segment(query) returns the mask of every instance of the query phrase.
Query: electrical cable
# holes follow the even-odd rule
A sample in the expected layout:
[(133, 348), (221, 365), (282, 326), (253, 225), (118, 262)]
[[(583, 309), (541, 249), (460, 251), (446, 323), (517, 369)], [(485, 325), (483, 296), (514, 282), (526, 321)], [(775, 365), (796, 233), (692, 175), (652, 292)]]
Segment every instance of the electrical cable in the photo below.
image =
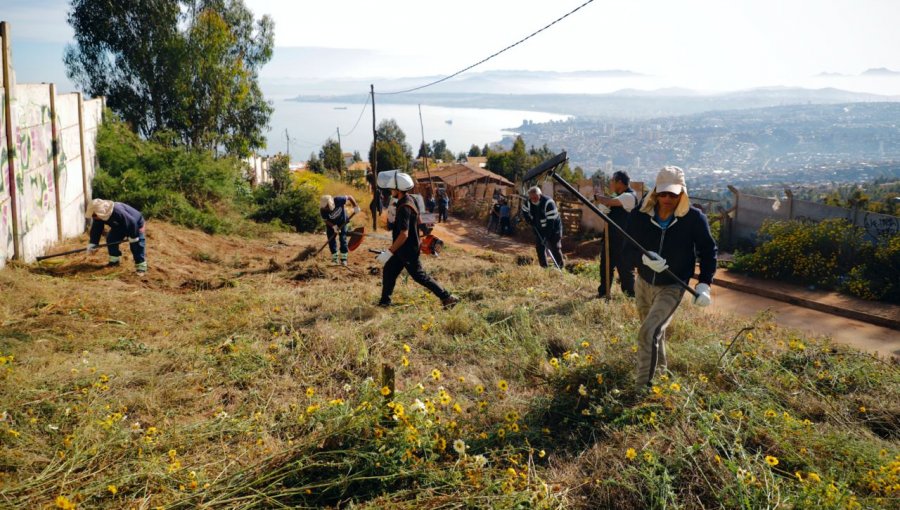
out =
[(426, 88), (448, 80), (484, 63), (524, 42), (549, 28), (583, 8), (595, 0), (587, 0), (587, 1), (545, 26), (520, 40), (469, 66), (463, 69), (445, 77), (423, 85), (408, 89), (390, 92), (376, 92), (380, 95), (393, 95), (407, 93)]
[(358, 126), (369, 104), (368, 97), (369, 99), (369, 94), (366, 95), (366, 100), (363, 105), (363, 107), (356, 122), (353, 127), (347, 132), (342, 135), (344, 136), (348, 136), (352, 134)]

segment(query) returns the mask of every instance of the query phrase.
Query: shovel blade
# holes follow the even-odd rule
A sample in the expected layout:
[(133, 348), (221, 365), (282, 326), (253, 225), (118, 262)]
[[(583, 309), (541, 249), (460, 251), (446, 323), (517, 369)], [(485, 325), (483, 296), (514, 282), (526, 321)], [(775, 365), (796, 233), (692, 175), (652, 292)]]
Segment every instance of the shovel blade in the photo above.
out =
[(365, 235), (365, 227), (356, 227), (350, 234), (350, 239), (348, 243), (348, 250), (351, 252), (356, 250), (362, 243), (364, 239)]

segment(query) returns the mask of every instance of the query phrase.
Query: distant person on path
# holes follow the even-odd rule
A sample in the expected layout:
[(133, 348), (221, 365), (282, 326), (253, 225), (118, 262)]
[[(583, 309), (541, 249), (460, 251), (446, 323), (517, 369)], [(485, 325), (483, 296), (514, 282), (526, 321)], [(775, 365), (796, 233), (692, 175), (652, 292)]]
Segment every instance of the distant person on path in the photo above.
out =
[(426, 206), (426, 211), (429, 213), (434, 213), (436, 206), (436, 202), (432, 193), (429, 193), (428, 197), (425, 202)]
[(500, 211), (501, 205), (499, 201), (495, 199), (493, 204), (489, 213), (488, 224), (487, 230), (490, 232), (495, 231), (499, 233)]
[(450, 204), (449, 198), (445, 190), (441, 189), (438, 193), (437, 205), (438, 211), (438, 223), (447, 221), (448, 212)]
[[(618, 272), (621, 288), (624, 294), (633, 298), (635, 294), (635, 280), (632, 266), (626, 262), (622, 255), (625, 247), (625, 238), (617, 228), (610, 226), (607, 230), (609, 237), (609, 268), (606, 272), (605, 250), (601, 250), (601, 283), (598, 289), (599, 298), (605, 297), (613, 279), (613, 269)], [(618, 171), (613, 174), (610, 184), (612, 191), (616, 194), (612, 198), (600, 196), (596, 198), (611, 220), (623, 229), (627, 230), (629, 213), (633, 210), (637, 202), (637, 197), (635, 193), (630, 187), (630, 178), (626, 172)]]
[(130, 250), (134, 260), (136, 272), (140, 275), (146, 274), (148, 268), (146, 256), (145, 221), (140, 211), (124, 203), (96, 198), (88, 205), (84, 217), (92, 219), (87, 253), (91, 254), (96, 250), (105, 227), (110, 226), (106, 237), (107, 249), (109, 256), (107, 267), (116, 267), (120, 265), (122, 253), (118, 244), (112, 245), (127, 238)]
[(543, 195), (541, 189), (537, 186), (533, 186), (527, 193), (528, 201), (523, 201), (522, 212), (526, 221), (534, 227), (535, 233), (535, 246), (540, 267), (548, 267), (546, 252), (549, 251), (555, 267), (563, 270), (564, 264), (561, 241), (563, 233), (563, 226), (559, 211), (555, 202), (552, 198)]
[(346, 266), (348, 259), (347, 231), (349, 219), (344, 206), (348, 203), (353, 206), (354, 214), (359, 213), (360, 208), (354, 198), (350, 195), (333, 197), (329, 195), (323, 195), (320, 200), (320, 214), (327, 226), (326, 233), (328, 237), (328, 246), (332, 256), (332, 263), (337, 264), (339, 259), (337, 242), (340, 241), (340, 264)]
[(449, 308), (458, 303), (459, 299), (443, 288), (425, 272), (420, 260), (420, 245), (418, 221), (420, 203), (408, 193), (414, 186), (412, 177), (405, 173), (395, 170), (379, 173), (378, 184), (380, 188), (391, 189), (391, 194), (397, 201), (396, 211), (392, 231), (392, 243), (389, 249), (382, 251), (375, 259), (384, 265), (383, 272), (382, 294), (378, 305), (384, 307), (391, 306), (391, 297), (398, 277), (405, 268), (413, 280), (428, 289), (438, 297), (445, 308)]
[(635, 288), (637, 309), (642, 322), (638, 335), (638, 358), (635, 376), (636, 385), (639, 390), (650, 387), (656, 371), (664, 372), (667, 368), (665, 345), (666, 330), (686, 291), (664, 271), (667, 267), (683, 282), (687, 283), (694, 274), (696, 260), (699, 256), (699, 282), (695, 289), (698, 295), (693, 301), (695, 305), (705, 307), (711, 303), (710, 289), (716, 268), (717, 246), (711, 234), (706, 215), (690, 205), (682, 169), (674, 166), (665, 166), (657, 175), (654, 189), (648, 195), (640, 208), (631, 211), (627, 232), (643, 247), (652, 252), (650, 258), (630, 243), (625, 244), (624, 259), (639, 269)]
[(509, 203), (505, 197), (501, 197), (500, 202), (500, 235), (510, 235), (511, 231), (510, 217), (511, 213), (511, 209)]

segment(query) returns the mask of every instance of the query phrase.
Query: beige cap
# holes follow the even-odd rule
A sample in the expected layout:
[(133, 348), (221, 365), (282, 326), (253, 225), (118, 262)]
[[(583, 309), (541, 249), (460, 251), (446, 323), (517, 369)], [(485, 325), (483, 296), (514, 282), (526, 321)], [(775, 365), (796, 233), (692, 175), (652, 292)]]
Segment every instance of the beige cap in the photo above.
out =
[(682, 169), (676, 166), (665, 166), (657, 174), (654, 192), (656, 193), (669, 192), (679, 195), (687, 192), (686, 187), (684, 173)]
[(334, 198), (330, 195), (323, 195), (320, 199), (320, 209), (324, 209), (333, 210), (335, 207)]
[(105, 221), (109, 220), (114, 208), (114, 201), (109, 200), (97, 199), (92, 200), (85, 212), (85, 218), (92, 218), (92, 216), (96, 214), (99, 219)]

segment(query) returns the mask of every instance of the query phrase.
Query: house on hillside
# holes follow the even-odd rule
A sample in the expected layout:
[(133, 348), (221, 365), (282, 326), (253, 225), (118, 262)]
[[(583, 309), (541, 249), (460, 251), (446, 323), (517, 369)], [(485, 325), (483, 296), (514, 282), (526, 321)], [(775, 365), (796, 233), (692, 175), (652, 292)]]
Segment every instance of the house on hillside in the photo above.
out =
[(432, 188), (445, 190), (452, 200), (470, 199), (474, 200), (491, 199), (497, 191), (506, 196), (514, 191), (514, 184), (504, 177), (469, 163), (459, 163), (445, 166), (426, 172), (417, 172), (414, 176), (417, 182), (415, 191), (429, 197)]
[(485, 168), (487, 164), (487, 157), (483, 157), (467, 156), (466, 159), (466, 163), (479, 168)]

